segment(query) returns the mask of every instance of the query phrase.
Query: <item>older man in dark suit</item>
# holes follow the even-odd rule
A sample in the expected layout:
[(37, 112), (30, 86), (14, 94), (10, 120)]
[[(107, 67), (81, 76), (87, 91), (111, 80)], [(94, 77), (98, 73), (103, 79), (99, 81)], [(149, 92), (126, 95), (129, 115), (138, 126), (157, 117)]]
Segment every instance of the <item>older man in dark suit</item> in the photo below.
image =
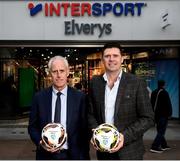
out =
[(123, 60), (120, 45), (115, 43), (113, 44), (106, 44), (103, 49), (103, 53), (102, 60), (104, 65), (105, 71), (104, 75), (97, 76), (92, 79), (90, 86), (89, 96), (90, 100), (88, 122), (91, 129), (95, 128), (99, 125), (106, 122), (107, 123), (114, 124), (120, 132), (120, 138), (121, 140), (117, 146), (109, 152), (101, 152), (97, 151), (97, 158), (101, 160), (110, 160), (115, 159), (113, 160), (125, 159), (123, 160), (131, 159), (136, 160), (143, 159), (144, 150), (143, 141), (143, 136), (144, 132), (148, 130), (154, 123), (153, 118), (153, 113), (149, 98), (148, 93), (147, 87), (145, 81), (131, 74), (123, 72), (121, 66)]
[[(36, 144), (37, 148), (36, 155), (36, 159), (41, 160), (56, 160), (54, 159), (63, 160), (72, 160), (70, 159), (77, 160), (82, 159), (84, 160), (89, 158), (88, 144), (87, 125), (86, 99), (85, 94), (72, 88), (67, 85), (67, 78), (69, 74), (69, 70), (68, 63), (66, 59), (60, 56), (56, 56), (51, 58), (48, 64), (49, 69), (52, 80), (53, 85), (52, 86), (37, 93), (34, 98), (32, 103), (32, 107), (30, 115), (28, 131), (33, 142)], [(59, 112), (59, 116), (58, 118), (60, 123), (65, 127), (67, 134), (67, 140), (60, 150), (57, 151), (43, 146), (41, 139), (41, 132), (44, 126), (51, 122), (55, 122), (56, 117)], [(56, 104), (60, 104), (61, 108), (58, 113), (56, 110)], [(61, 101), (57, 103), (58, 98), (59, 96)], [(60, 95), (58, 96), (58, 92)]]

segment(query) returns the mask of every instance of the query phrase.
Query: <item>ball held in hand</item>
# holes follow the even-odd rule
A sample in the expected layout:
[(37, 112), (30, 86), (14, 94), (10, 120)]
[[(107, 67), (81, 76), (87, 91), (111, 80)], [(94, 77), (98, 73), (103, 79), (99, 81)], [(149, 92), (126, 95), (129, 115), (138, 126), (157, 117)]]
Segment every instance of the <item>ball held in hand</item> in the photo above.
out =
[(49, 149), (51, 148), (52, 149), (57, 149), (61, 147), (62, 147), (65, 142), (67, 138), (67, 135), (65, 130), (63, 126), (64, 125), (62, 125), (58, 123), (50, 123), (48, 124), (43, 128), (41, 136), (42, 138), (43, 145)]
[(98, 150), (102, 152), (109, 152), (115, 147), (116, 147), (120, 140), (120, 134), (115, 126), (110, 124), (105, 123), (100, 125), (93, 131), (93, 137), (92, 137), (94, 145), (96, 148)]

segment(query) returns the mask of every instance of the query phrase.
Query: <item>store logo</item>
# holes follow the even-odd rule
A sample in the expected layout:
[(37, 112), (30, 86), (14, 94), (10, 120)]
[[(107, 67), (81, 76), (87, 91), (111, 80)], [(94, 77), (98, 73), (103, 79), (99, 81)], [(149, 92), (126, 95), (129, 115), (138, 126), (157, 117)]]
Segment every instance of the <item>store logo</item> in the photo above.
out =
[(43, 9), (42, 4), (37, 4), (36, 7), (33, 3), (29, 3), (28, 6), (28, 7), (30, 11), (30, 15), (33, 16), (40, 12), (41, 10), (42, 12), (42, 7)]
[[(87, 16), (97, 17), (104, 16), (112, 15), (117, 17), (124, 16), (129, 16), (133, 17), (137, 16), (141, 16), (143, 10), (147, 5), (146, 3), (140, 2), (123, 2), (116, 1), (112, 3), (107, 2), (101, 3), (103, 2), (97, 2), (93, 3), (87, 2), (76, 2), (58, 1), (58, 0), (55, 2), (48, 2), (36, 4), (32, 3), (33, 2), (28, 3), (28, 7), (30, 11), (30, 15), (33, 16), (37, 15), (40, 11), (45, 17), (52, 17), (54, 16), (59, 17), (63, 16), (64, 17), (74, 17), (72, 18)], [(83, 34), (88, 36), (91, 35), (97, 34), (99, 38), (100, 38), (105, 35), (109, 36), (112, 32), (112, 24), (108, 22), (106, 23), (102, 23), (98, 22), (96, 23), (92, 22), (88, 23), (81, 22), (77, 22), (75, 18), (70, 20), (64, 21), (64, 34), (67, 35), (81, 35)]]
[(121, 16), (140, 16), (142, 13), (143, 8), (146, 6), (146, 3), (140, 2), (133, 3), (128, 2), (124, 3), (119, 2), (111, 3), (100, 3), (76, 2), (57, 2), (53, 3), (53, 2), (48, 3), (48, 2), (41, 4), (33, 5), (35, 4), (31, 2), (27, 4), (30, 11), (30, 15), (33, 16), (43, 10), (43, 12), (46, 17), (58, 16), (67, 16), (80, 17), (85, 15), (97, 17), (101, 16), (105, 16), (109, 14), (113, 14), (113, 15), (118, 17)]

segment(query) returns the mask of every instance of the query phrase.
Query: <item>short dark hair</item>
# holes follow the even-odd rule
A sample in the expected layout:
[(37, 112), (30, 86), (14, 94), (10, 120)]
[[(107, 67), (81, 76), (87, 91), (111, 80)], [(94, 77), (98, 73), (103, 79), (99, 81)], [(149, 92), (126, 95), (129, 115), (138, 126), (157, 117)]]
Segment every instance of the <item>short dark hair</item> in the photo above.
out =
[(165, 81), (163, 80), (158, 80), (158, 88), (161, 88), (165, 86)]
[(118, 43), (106, 43), (103, 48), (102, 51), (102, 57), (104, 55), (104, 51), (108, 48), (118, 48), (121, 52), (122, 50), (122, 48), (120, 44)]

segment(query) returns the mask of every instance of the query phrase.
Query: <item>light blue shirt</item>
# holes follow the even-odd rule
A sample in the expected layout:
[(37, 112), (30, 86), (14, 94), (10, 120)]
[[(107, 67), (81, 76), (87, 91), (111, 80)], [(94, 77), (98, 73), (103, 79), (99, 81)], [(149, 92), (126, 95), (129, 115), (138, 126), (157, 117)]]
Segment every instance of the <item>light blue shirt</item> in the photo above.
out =
[[(61, 91), (60, 92), (62, 93), (60, 97), (61, 99), (61, 123), (64, 127), (67, 132), (66, 128), (67, 116), (66, 118), (67, 114), (67, 88), (68, 90), (67, 86)], [(53, 86), (52, 95), (52, 122), (54, 122), (55, 108), (57, 96), (57, 93), (60, 91), (57, 91)], [(61, 147), (64, 149), (68, 149), (67, 140), (64, 145)]]

